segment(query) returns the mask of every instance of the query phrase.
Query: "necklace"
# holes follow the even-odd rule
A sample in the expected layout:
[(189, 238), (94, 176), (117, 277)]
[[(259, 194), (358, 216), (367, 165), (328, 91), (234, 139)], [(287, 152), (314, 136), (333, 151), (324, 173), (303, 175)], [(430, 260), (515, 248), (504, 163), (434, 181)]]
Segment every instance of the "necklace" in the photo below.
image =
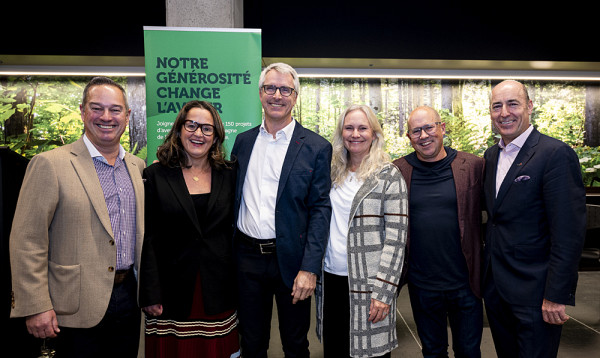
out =
[(188, 169), (191, 175), (194, 182), (198, 182), (200, 180), (200, 176), (210, 171), (210, 167), (208, 170), (200, 170), (200, 174), (196, 175), (192, 172), (192, 167), (188, 168)]

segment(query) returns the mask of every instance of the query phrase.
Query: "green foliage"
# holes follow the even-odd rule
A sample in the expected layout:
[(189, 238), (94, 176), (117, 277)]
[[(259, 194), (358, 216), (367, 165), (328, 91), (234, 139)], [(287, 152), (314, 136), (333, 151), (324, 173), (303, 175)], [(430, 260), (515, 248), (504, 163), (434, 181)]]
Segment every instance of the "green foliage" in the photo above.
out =
[(583, 179), (585, 186), (600, 186), (600, 149), (597, 147), (582, 146), (580, 147), (575, 147), (574, 149), (580, 159), (579, 159), (582, 169)]
[(537, 129), (542, 133), (547, 134), (568, 144), (574, 147), (583, 145), (584, 131), (584, 116), (583, 109), (575, 103), (567, 102), (562, 99), (552, 99), (536, 108), (536, 114), (533, 119)]
[[(405, 132), (405, 122), (411, 110), (418, 105), (428, 105), (437, 109), (446, 125), (445, 144), (459, 150), (482, 156), (484, 151), (499, 140), (499, 136), (493, 132), (488, 110), (491, 81), (458, 81), (451, 84), (460, 96), (452, 98), (452, 110), (442, 108), (442, 81), (434, 81), (383, 79), (379, 81), (360, 79), (302, 78), (301, 83), (301, 94), (292, 115), (308, 128), (331, 140), (337, 122), (341, 113), (349, 104), (366, 104), (377, 109), (377, 115), (383, 129), (386, 142), (386, 149), (394, 160), (413, 151)], [(77, 140), (83, 134), (83, 124), (78, 110), (83, 89), (89, 78), (0, 77), (0, 142), (28, 158), (36, 154)], [(585, 184), (600, 186), (600, 148), (583, 145), (585, 118), (585, 85), (568, 83), (527, 82), (534, 105), (532, 122), (539, 131), (563, 141), (573, 147), (580, 159)], [(137, 142), (130, 151), (130, 137), (127, 129), (121, 139), (122, 147), (143, 159), (147, 159), (147, 147), (137, 149)], [(121, 78), (116, 81), (125, 85), (125, 79)]]
[(491, 125), (489, 121), (485, 124), (476, 123), (459, 118), (455, 116), (448, 110), (441, 110), (439, 111), (442, 121), (446, 123), (446, 135), (444, 139), (444, 144), (458, 150), (474, 154), (479, 156), (483, 156), (483, 154), (488, 147), (489, 139), (492, 134), (490, 128)]
[[(398, 158), (413, 151), (410, 142), (400, 127), (410, 111), (416, 106), (425, 104), (437, 109), (446, 125), (446, 135), (443, 142), (455, 149), (482, 156), (486, 149), (498, 142), (500, 138), (493, 130), (489, 114), (489, 94), (491, 90), (491, 81), (463, 81), (453, 84), (454, 88), (460, 87), (459, 110), (455, 112), (441, 108), (441, 82), (431, 81), (397, 81), (382, 79), (377, 90), (379, 97), (372, 101), (369, 85), (374, 82), (358, 79), (352, 81), (335, 79), (301, 79), (302, 95), (293, 115), (306, 126), (330, 140), (340, 113), (351, 103), (367, 104), (373, 108), (373, 102), (381, 106), (377, 114), (384, 131), (386, 149), (392, 158)], [(534, 105), (532, 122), (540, 132), (561, 140), (573, 147), (579, 156), (585, 184), (590, 185), (595, 176), (600, 181), (600, 154), (598, 148), (583, 146), (585, 115), (585, 86), (580, 84), (564, 83), (531, 82), (527, 83)], [(399, 110), (404, 107), (404, 114)], [(599, 181), (593, 185), (600, 185)]]
[[(0, 77), (0, 126), (2, 130), (0, 139), (4, 145), (24, 156), (30, 158), (37, 154), (75, 141), (80, 138), (83, 133), (83, 127), (79, 107), (83, 90), (90, 78), (52, 78), (24, 76), (26, 77)], [(122, 144), (125, 150), (129, 150), (129, 133), (127, 129), (121, 139)], [(125, 79), (115, 79), (122, 84)]]

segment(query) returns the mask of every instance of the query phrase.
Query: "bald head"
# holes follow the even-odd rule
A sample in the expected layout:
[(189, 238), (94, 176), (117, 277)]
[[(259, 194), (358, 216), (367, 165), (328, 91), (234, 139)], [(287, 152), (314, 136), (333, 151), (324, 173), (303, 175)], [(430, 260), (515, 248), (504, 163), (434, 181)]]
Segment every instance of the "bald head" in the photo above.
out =
[(443, 138), (445, 134), (445, 124), (441, 122), (441, 118), (438, 112), (432, 108), (427, 106), (421, 106), (414, 109), (411, 113), (408, 120), (408, 129), (407, 134), (419, 160), (427, 162), (433, 162), (441, 160), (446, 156), (446, 152), (443, 146)]
[(500, 83), (493, 88), (490, 100), (490, 112), (492, 123), (502, 138), (506, 146), (528, 129), (530, 125), (530, 118), (533, 108), (532, 102), (529, 98), (526, 87), (522, 83), (512, 80), (508, 80)]
[(428, 106), (419, 106), (414, 109), (410, 114), (407, 122), (409, 131), (413, 126), (411, 124), (416, 116), (422, 117), (423, 116), (428, 116), (431, 118), (432, 122), (440, 122), (441, 118), (438, 112), (434, 109)]

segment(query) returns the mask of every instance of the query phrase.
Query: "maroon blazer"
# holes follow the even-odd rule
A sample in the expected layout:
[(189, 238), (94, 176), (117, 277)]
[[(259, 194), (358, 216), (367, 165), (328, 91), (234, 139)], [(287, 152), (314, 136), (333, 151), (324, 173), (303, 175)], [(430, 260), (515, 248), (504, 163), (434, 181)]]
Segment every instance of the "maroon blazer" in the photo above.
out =
[[(457, 196), (458, 215), (462, 250), (468, 267), (470, 287), (476, 296), (481, 298), (481, 275), (482, 227), (482, 213), (481, 196), (483, 191), (484, 159), (468, 153), (457, 151), (457, 155), (451, 165)], [(406, 182), (410, 199), (410, 186), (413, 167), (402, 157), (393, 162), (400, 170)], [(407, 237), (406, 251), (402, 284), (406, 283), (406, 270), (408, 262), (410, 235), (409, 229)], [(409, 211), (409, 220), (411, 219)]]

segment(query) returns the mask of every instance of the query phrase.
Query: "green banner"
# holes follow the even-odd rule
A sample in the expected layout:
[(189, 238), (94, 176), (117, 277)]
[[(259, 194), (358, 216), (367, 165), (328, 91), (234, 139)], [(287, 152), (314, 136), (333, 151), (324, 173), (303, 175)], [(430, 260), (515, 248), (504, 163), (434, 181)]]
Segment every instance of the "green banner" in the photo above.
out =
[(162, 144), (182, 106), (190, 100), (204, 100), (210, 102), (218, 110), (225, 127), (226, 135), (224, 145), (229, 157), (236, 135), (261, 123), (261, 110), (258, 92), (258, 84), (261, 68), (261, 30), (247, 29), (144, 27), (146, 91), (147, 135), (148, 165), (156, 159), (156, 150)]

